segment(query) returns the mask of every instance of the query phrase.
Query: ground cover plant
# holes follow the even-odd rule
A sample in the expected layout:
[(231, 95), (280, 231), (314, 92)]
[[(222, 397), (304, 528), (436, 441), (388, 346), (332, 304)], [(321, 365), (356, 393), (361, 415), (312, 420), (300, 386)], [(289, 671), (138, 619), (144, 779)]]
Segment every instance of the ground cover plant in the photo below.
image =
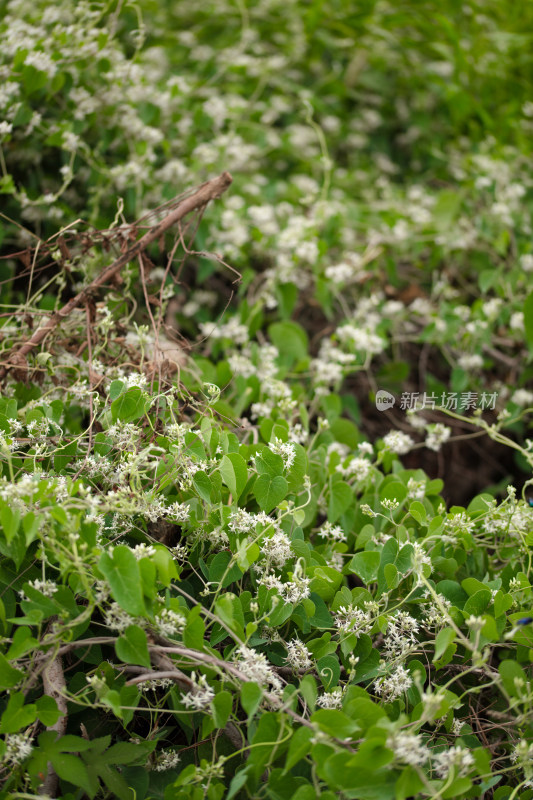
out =
[(533, 325), (530, 143), (533, 121), (531, 8), (502, 0), (480, 3), (297, 2), (47, 3), (12, 0), (1, 5), (0, 238), (0, 460), (0, 773), (2, 798), (165, 800), (489, 798), (533, 798), (532, 654), (533, 438), (531, 434)]

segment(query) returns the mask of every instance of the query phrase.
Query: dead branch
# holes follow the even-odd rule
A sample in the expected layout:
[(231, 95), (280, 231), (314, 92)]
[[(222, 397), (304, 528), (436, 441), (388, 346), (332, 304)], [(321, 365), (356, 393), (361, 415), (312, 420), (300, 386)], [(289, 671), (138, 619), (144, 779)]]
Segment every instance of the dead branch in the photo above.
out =
[(151, 244), (158, 239), (169, 229), (192, 211), (204, 208), (210, 201), (219, 197), (225, 192), (232, 182), (232, 177), (227, 171), (216, 178), (201, 185), (198, 190), (182, 201), (163, 219), (153, 227), (112, 263), (108, 266), (87, 286), (60, 309), (49, 317), (33, 334), (27, 341), (8, 357), (7, 361), (0, 369), (0, 380), (4, 378), (8, 371), (13, 368), (26, 369), (26, 356), (32, 349), (41, 344), (48, 334), (64, 320), (77, 307), (89, 300), (92, 292), (114, 277), (124, 266), (134, 260)]

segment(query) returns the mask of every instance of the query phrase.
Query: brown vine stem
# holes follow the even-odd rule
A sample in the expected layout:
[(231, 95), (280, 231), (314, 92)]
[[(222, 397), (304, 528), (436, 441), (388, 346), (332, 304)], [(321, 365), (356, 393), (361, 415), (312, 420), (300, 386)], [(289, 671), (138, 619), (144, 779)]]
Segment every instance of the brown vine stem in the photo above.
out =
[(158, 223), (152, 227), (136, 242), (107, 267), (87, 286), (47, 319), (24, 344), (9, 356), (7, 361), (0, 369), (0, 380), (4, 378), (8, 371), (13, 368), (25, 369), (26, 365), (26, 356), (36, 347), (41, 344), (49, 333), (71, 314), (74, 309), (88, 300), (93, 292), (116, 274), (127, 264), (134, 260), (151, 244), (162, 237), (165, 232), (191, 212), (205, 207), (210, 201), (219, 197), (225, 192), (232, 182), (232, 176), (226, 171), (219, 176), (203, 184), (193, 193), (184, 199)]

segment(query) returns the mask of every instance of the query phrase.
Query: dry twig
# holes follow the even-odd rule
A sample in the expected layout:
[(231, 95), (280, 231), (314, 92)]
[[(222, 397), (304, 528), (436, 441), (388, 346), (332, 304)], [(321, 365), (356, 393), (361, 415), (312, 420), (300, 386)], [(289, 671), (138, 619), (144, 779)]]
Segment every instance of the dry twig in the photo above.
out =
[(232, 177), (227, 171), (218, 177), (201, 185), (197, 191), (184, 199), (158, 223), (107, 267), (87, 286), (60, 309), (51, 315), (33, 334), (25, 343), (9, 356), (7, 361), (0, 369), (0, 379), (4, 378), (8, 371), (13, 368), (26, 370), (26, 356), (36, 347), (42, 343), (49, 333), (61, 323), (76, 308), (89, 300), (92, 293), (116, 275), (127, 264), (134, 260), (151, 244), (162, 237), (165, 232), (191, 212), (205, 207), (209, 201), (220, 197), (232, 183)]

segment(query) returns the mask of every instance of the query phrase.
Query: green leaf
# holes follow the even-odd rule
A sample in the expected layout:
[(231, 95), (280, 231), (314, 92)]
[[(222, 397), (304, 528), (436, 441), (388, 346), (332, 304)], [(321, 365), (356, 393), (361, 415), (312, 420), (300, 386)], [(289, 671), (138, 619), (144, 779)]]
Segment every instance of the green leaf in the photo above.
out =
[(37, 709), (35, 704), (24, 705), (25, 698), (22, 692), (17, 692), (10, 695), (7, 706), (2, 715), (0, 723), (0, 733), (8, 734), (17, 732), (23, 728), (25, 728), (34, 722), (37, 716)]
[(248, 762), (254, 770), (256, 779), (261, 775), (266, 764), (272, 760), (275, 751), (276, 743), (280, 735), (280, 721), (277, 714), (272, 712), (265, 712), (261, 716), (251, 743), (252, 745), (249, 751)]
[(230, 490), (235, 500), (239, 497), (247, 483), (248, 476), (246, 463), (243, 457), (237, 453), (230, 453), (224, 455), (220, 462), (219, 469), (223, 482)]
[(261, 701), (263, 694), (262, 688), (256, 682), (245, 682), (241, 687), (241, 705), (248, 715), (249, 720), (254, 715)]
[(145, 741), (138, 743), (124, 742), (122, 741), (115, 744), (111, 747), (100, 754), (98, 760), (99, 764), (131, 764), (144, 762), (147, 756), (155, 749), (157, 741)]
[(272, 323), (268, 329), (268, 334), (271, 340), (278, 350), (280, 361), (285, 365), (290, 366), (295, 362), (306, 358), (308, 353), (308, 339), (305, 330), (295, 322), (290, 321)]
[(312, 714), (310, 721), (315, 724), (323, 731), (328, 734), (341, 739), (349, 738), (361, 731), (360, 726), (343, 711), (336, 709), (319, 709)]
[(298, 690), (311, 710), (313, 710), (315, 706), (318, 694), (317, 686), (315, 678), (311, 675), (305, 675), (300, 682)]
[(186, 647), (202, 650), (204, 645), (205, 624), (200, 615), (201, 613), (201, 606), (196, 606), (189, 611), (187, 623), (183, 633), (183, 642)]
[(490, 589), (481, 589), (468, 598), (463, 608), (463, 612), (466, 616), (466, 617), (471, 615), (476, 616), (481, 616), (491, 602), (492, 596)]
[(303, 479), (306, 473), (308, 460), (304, 448), (298, 444), (294, 444), (295, 457), (293, 463), (286, 476), (290, 492), (299, 493), (303, 488)]
[(297, 763), (310, 753), (310, 741), (314, 734), (312, 730), (303, 726), (296, 730), (291, 738), (285, 765), (283, 772), (286, 773)]
[(109, 398), (113, 401), (120, 396), (124, 389), (125, 385), (123, 381), (119, 380), (113, 380), (110, 385), (108, 392)]
[(254, 464), (259, 475), (265, 474), (274, 477), (284, 474), (284, 463), (282, 457), (278, 454), (272, 452), (268, 446), (262, 446), (255, 455)]
[(527, 677), (525, 672), (519, 664), (513, 660), (503, 660), (498, 668), (504, 687), (508, 694), (512, 697), (523, 697), (527, 689)]
[(23, 672), (11, 666), (4, 655), (0, 652), (0, 691), (12, 688), (21, 681), (24, 676)]
[(437, 635), (435, 642), (435, 651), (433, 659), (433, 664), (437, 661), (447, 649), (450, 644), (455, 641), (455, 631), (451, 628), (443, 628)]
[(337, 657), (333, 655), (328, 655), (321, 658), (317, 661), (317, 668), (318, 674), (323, 685), (326, 690), (329, 690), (337, 686), (340, 676), (340, 665)]
[(147, 645), (147, 637), (145, 631), (137, 625), (130, 625), (116, 641), (115, 647), (118, 658), (122, 661), (129, 664), (144, 666), (150, 669), (151, 663)]
[(230, 692), (224, 691), (219, 691), (215, 696), (211, 702), (211, 709), (212, 707), (214, 721), (217, 728), (224, 728), (228, 720), (232, 710), (232, 696)]
[(20, 511), (16, 508), (12, 508), (3, 501), (0, 501), (0, 521), (7, 543), (10, 544), (13, 539), (17, 534), (21, 517)]
[(142, 390), (138, 387), (132, 387), (111, 403), (111, 412), (113, 421), (132, 422), (143, 416), (146, 404), (146, 398)]
[(380, 562), (380, 553), (376, 551), (363, 551), (354, 555), (349, 565), (349, 569), (351, 573), (355, 573), (366, 584), (376, 580)]
[(20, 626), (14, 632), (11, 645), (8, 650), (6, 656), (8, 660), (14, 660), (22, 656), (39, 646), (38, 640), (31, 636), (31, 629), (24, 626)]
[(286, 479), (280, 475), (273, 477), (268, 474), (260, 474), (254, 484), (253, 493), (262, 511), (268, 513), (284, 499), (288, 492), (288, 484)]
[(330, 494), (328, 508), (328, 522), (335, 523), (350, 506), (353, 502), (354, 498), (353, 491), (349, 485), (343, 481), (338, 481), (332, 484)]
[(232, 559), (232, 554), (225, 551), (221, 551), (214, 556), (209, 566), (209, 581), (215, 583), (221, 583), (221, 587), (225, 588), (235, 581), (239, 580), (243, 574), (235, 563), (227, 572), (228, 565)]
[(205, 472), (200, 470), (195, 473), (193, 477), (193, 483), (195, 488), (202, 499), (207, 503), (211, 503), (211, 489), (212, 487), (211, 482), (208, 476)]
[(240, 790), (246, 783), (248, 779), (250, 771), (249, 767), (245, 767), (234, 775), (229, 786), (228, 793), (225, 800), (232, 800), (237, 795)]
[(112, 596), (127, 613), (134, 615), (140, 615), (145, 611), (139, 565), (132, 552), (129, 548), (123, 545), (118, 545), (110, 552), (103, 552), (99, 560), (98, 567), (110, 585)]
[(43, 725), (48, 727), (54, 725), (62, 715), (62, 713), (58, 707), (56, 702), (51, 696), (44, 695), (36, 699), (37, 716)]
[(384, 567), (384, 576), (388, 589), (395, 589), (398, 585), (399, 581), (398, 574), (398, 570), (395, 564), (386, 564)]
[(128, 785), (122, 776), (117, 772), (104, 764), (100, 764), (98, 767), (98, 773), (108, 789), (109, 789), (113, 797), (117, 797), (120, 800), (135, 800), (135, 793)]
[(419, 501), (415, 501), (410, 504), (409, 509), (410, 514), (415, 520), (421, 524), (423, 524), (426, 522), (427, 516), (426, 510), (423, 504)]
[(524, 324), (526, 341), (529, 347), (530, 351), (533, 351), (533, 291), (528, 294), (525, 301), (523, 309), (524, 319)]
[(50, 759), (54, 770), (60, 778), (81, 788), (93, 797), (92, 787), (87, 770), (86, 766), (82, 760), (76, 756), (61, 752), (52, 754)]
[(25, 536), (25, 542), (27, 548), (37, 537), (41, 522), (38, 516), (32, 512), (28, 512), (22, 519), (22, 525)]

